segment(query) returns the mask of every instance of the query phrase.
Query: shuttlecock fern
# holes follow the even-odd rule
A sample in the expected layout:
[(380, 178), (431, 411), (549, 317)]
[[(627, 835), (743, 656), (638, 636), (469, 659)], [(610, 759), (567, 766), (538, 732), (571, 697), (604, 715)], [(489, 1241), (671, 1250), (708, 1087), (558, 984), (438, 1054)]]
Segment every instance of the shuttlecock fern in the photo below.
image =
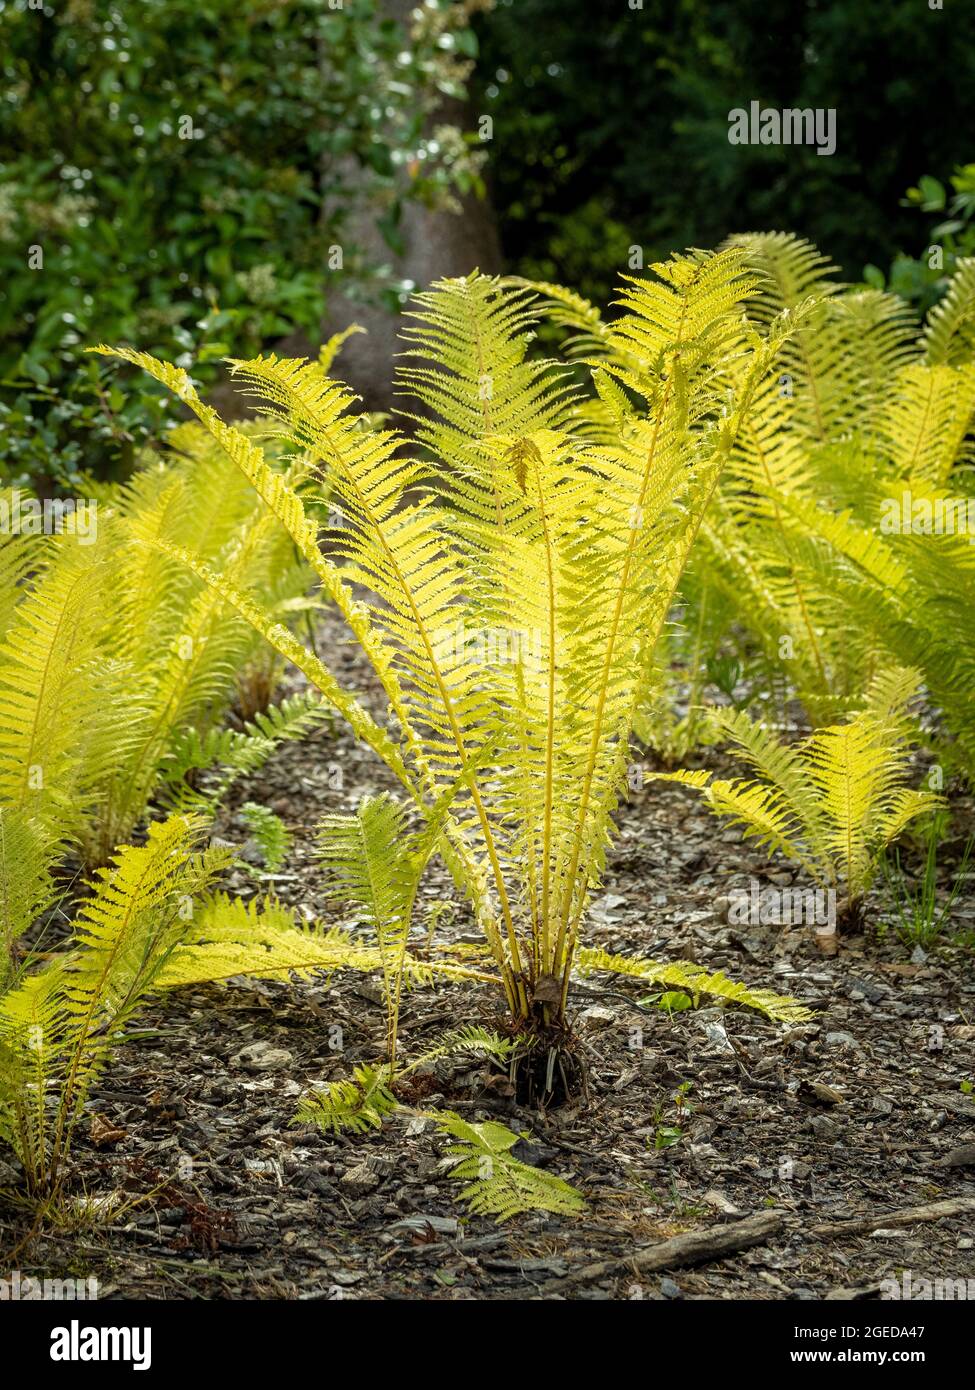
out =
[[(469, 896), (515, 1022), (544, 1029), (562, 1015), (589, 894), (601, 873), (617, 801), (623, 791), (632, 721), (659, 677), (653, 656), (693, 541), (762, 383), (794, 326), (792, 310), (755, 329), (742, 324), (743, 307), (757, 287), (742, 249), (692, 254), (654, 266), (652, 279), (628, 281), (593, 380), (608, 421), (598, 441), (574, 430), (575, 394), (563, 367), (527, 357), (534, 317), (530, 292), (479, 275), (441, 283), (415, 301), (399, 385), (424, 407), (418, 428), (433, 461), (412, 458), (401, 435), (360, 422), (350, 393), (314, 365), (268, 357), (231, 364), (234, 374), (267, 410), (268, 428), (308, 460), (313, 476), (326, 478), (335, 524), (321, 535), (304, 493), (268, 465), (254, 439), (225, 424), (198, 397), (186, 373), (129, 350), (118, 351), (176, 392), (246, 478), (296, 545), (371, 663), (386, 696), (395, 737), (382, 731), (327, 668), (244, 593), (189, 551), (146, 537), (146, 543), (183, 563), (301, 670), (392, 769), (414, 814)], [(397, 900), (383, 932), (398, 943), (406, 920)]]
[(799, 863), (823, 888), (843, 892), (841, 918), (855, 917), (875, 875), (882, 850), (915, 818), (938, 807), (941, 798), (928, 791), (915, 791), (906, 786), (910, 757), (910, 723), (903, 717), (906, 698), (916, 690), (917, 677), (908, 672), (877, 680), (866, 709), (845, 723), (817, 730), (807, 739), (793, 746), (780, 742), (772, 733), (740, 712), (727, 714), (720, 722), (734, 745), (759, 776), (750, 780), (716, 778), (706, 771), (650, 775), (656, 779), (677, 781), (701, 791), (712, 811), (740, 823), (745, 835)]

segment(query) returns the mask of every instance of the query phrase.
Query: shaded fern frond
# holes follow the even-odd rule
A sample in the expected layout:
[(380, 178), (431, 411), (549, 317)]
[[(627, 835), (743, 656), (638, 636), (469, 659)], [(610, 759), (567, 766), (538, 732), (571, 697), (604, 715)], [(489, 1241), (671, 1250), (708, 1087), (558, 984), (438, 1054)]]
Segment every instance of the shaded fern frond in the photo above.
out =
[(266, 868), (272, 873), (276, 872), (284, 862), (290, 847), (291, 837), (281, 818), (264, 805), (252, 802), (246, 802), (240, 808), (240, 813), (257, 845)]
[(434, 1047), (426, 1051), (409, 1063), (405, 1071), (411, 1071), (442, 1058), (460, 1053), (471, 1053), (477, 1056), (503, 1060), (508, 1057), (517, 1045), (514, 1039), (506, 1038), (477, 1026), (471, 1025), (445, 1034)]

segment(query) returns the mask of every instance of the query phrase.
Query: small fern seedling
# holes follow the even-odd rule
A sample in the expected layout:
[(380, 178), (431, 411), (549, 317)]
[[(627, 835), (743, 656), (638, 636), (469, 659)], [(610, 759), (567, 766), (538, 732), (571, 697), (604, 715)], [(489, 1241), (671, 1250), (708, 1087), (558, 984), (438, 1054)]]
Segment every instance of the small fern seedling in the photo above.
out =
[(787, 745), (739, 711), (721, 717), (724, 732), (759, 775), (755, 779), (725, 780), (703, 770), (650, 774), (651, 780), (676, 781), (700, 791), (715, 814), (729, 817), (744, 827), (744, 835), (798, 863), (821, 888), (842, 894), (836, 922), (840, 928), (860, 921), (863, 900), (876, 875), (883, 851), (914, 819), (943, 805), (941, 797), (928, 791), (910, 789), (906, 784), (910, 760), (911, 728), (904, 707), (917, 690), (918, 678), (914, 672), (888, 672), (874, 680), (865, 709), (845, 723), (820, 729), (796, 745)]
[(528, 1138), (492, 1121), (476, 1123), (465, 1120), (454, 1112), (423, 1112), (424, 1116), (455, 1141), (447, 1149), (451, 1178), (465, 1184), (460, 1196), (474, 1215), (492, 1215), (500, 1223), (518, 1214), (544, 1212), (562, 1216), (578, 1216), (586, 1210), (586, 1201), (580, 1193), (562, 1178), (516, 1159), (510, 1152), (520, 1139)]
[(291, 837), (283, 821), (267, 807), (259, 803), (247, 802), (240, 807), (240, 815), (247, 825), (267, 870), (273, 874), (282, 866), (290, 849)]

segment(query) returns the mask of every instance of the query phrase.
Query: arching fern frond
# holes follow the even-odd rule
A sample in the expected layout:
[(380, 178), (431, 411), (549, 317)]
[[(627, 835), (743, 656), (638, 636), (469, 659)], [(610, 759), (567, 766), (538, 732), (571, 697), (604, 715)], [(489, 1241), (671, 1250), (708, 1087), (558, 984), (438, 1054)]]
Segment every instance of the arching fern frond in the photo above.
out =
[(702, 999), (718, 999), (760, 1012), (773, 1021), (791, 1023), (801, 1022), (813, 1017), (812, 1011), (796, 999), (762, 988), (754, 988), (729, 979), (720, 971), (712, 972), (689, 961), (660, 963), (643, 958), (613, 954), (600, 949), (581, 948), (578, 955), (579, 970), (584, 974), (603, 971), (633, 978), (687, 993), (697, 1007)]
[(975, 355), (975, 258), (959, 258), (946, 293), (929, 311), (923, 335), (924, 352), (927, 363), (933, 366), (944, 364), (951, 366), (970, 363)]

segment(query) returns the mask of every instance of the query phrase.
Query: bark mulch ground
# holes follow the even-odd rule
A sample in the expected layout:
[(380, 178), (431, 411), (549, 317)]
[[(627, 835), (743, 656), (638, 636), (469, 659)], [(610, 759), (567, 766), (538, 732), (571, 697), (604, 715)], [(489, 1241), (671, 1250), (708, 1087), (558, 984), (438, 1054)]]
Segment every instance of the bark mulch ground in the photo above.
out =
[[(73, 1192), (96, 1204), (122, 1195), (129, 1205), (113, 1218), (26, 1235), (30, 1220), (18, 1206), (0, 1209), (0, 1248), (14, 1247), (23, 1274), (97, 1276), (101, 1298), (335, 1299), (677, 1298), (820, 1299), (830, 1296), (876, 1298), (888, 1278), (975, 1278), (975, 1096), (965, 1091), (975, 1056), (975, 899), (960, 899), (954, 917), (968, 946), (912, 955), (892, 934), (849, 938), (835, 959), (821, 956), (810, 928), (729, 924), (726, 895), (752, 880), (787, 887), (793, 874), (704, 813), (690, 790), (655, 784), (622, 807), (618, 840), (591, 915), (589, 944), (666, 960), (688, 958), (751, 984), (795, 995), (817, 1010), (814, 1022), (788, 1027), (741, 1010), (709, 1008), (667, 1014), (637, 981), (593, 976), (572, 1000), (589, 1070), (589, 1099), (546, 1115), (518, 1109), (505, 1076), (458, 1058), (439, 1064), (423, 1079), (423, 1105), (448, 1107), (469, 1118), (496, 1118), (529, 1135), (516, 1154), (576, 1184), (590, 1203), (580, 1219), (521, 1217), (502, 1225), (468, 1218), (444, 1169), (441, 1142), (428, 1124), (401, 1113), (376, 1135), (328, 1137), (292, 1122), (301, 1091), (382, 1054), (384, 1014), (377, 982), (350, 974), (292, 984), (250, 981), (171, 994), (145, 1011), (140, 1038), (123, 1047), (92, 1100), (74, 1152)], [(348, 914), (326, 903), (313, 843), (317, 818), (389, 783), (373, 757), (337, 729), (285, 747), (234, 798), (264, 802), (284, 818), (295, 839), (284, 871), (261, 882), (239, 871), (233, 887), (250, 894), (272, 888), (288, 904), (350, 924)], [(495, 1024), (498, 1003), (487, 987), (442, 984), (408, 993), (401, 1018), (404, 1051), (415, 1054), (461, 1023)], [(424, 885), (421, 912), (448, 901), (435, 926), (441, 939), (470, 936), (473, 924), (448, 881), (434, 873)], [(379, 714), (382, 706), (351, 647), (330, 653)], [(231, 806), (220, 833), (239, 841), (246, 830)], [(962, 827), (973, 822), (971, 802), (958, 800)], [(936, 1205), (923, 1219), (901, 1213)]]

